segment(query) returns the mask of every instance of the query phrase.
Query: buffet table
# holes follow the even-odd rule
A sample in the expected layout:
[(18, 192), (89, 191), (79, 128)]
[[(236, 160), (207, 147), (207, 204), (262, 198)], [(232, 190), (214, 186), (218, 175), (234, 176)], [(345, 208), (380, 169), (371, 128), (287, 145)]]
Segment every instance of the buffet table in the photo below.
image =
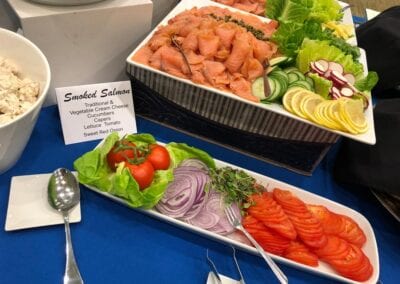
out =
[[(206, 250), (209, 249), (210, 256), (216, 264), (219, 272), (230, 277), (238, 279), (232, 257), (232, 251), (230, 247), (147, 216), (109, 200), (81, 186), (81, 222), (71, 225), (73, 243), (76, 257), (85, 283), (205, 283), (210, 269), (206, 261)], [(64, 248), (65, 244), (64, 225), (59, 225), (8, 232), (4, 231), (8, 202), (10, 182), (13, 176), (48, 173), (59, 167), (72, 168), (73, 161), (85, 152), (93, 148), (99, 141), (94, 141), (64, 146), (58, 110), (56, 106), (43, 108), (27, 147), (18, 163), (10, 170), (0, 176), (0, 223), (0, 267), (1, 283), (61, 283), (64, 271), (65, 257)], [(363, 214), (370, 222), (374, 230), (378, 244), (381, 270), (380, 277), (381, 283), (394, 283), (399, 275), (398, 264), (400, 260), (400, 226), (377, 202), (369, 191), (346, 188), (335, 183), (331, 175), (331, 169), (338, 145), (334, 146), (315, 171), (313, 177), (305, 177), (237, 153), (145, 120), (138, 117), (137, 122), (139, 132), (153, 133), (158, 140), (164, 142), (175, 141), (184, 142), (205, 150), (216, 158), (297, 186), (348, 206)], [(237, 251), (237, 258), (247, 283), (277, 283), (273, 274), (260, 257)], [(326, 283), (330, 280), (281, 265), (291, 283)], [(29, 183), (25, 188), (29, 191)]]

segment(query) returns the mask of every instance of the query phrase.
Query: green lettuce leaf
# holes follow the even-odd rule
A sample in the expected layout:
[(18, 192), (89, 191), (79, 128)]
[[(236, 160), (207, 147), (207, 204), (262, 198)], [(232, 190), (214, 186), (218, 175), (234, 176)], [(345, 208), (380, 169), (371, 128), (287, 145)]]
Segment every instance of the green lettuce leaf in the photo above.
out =
[(139, 147), (146, 146), (149, 144), (153, 144), (157, 142), (153, 136), (150, 134), (145, 133), (141, 134), (131, 134), (126, 136), (125, 138), (129, 141), (133, 142), (135, 145)]
[(341, 7), (339, 3), (335, 0), (315, 0), (309, 16), (310, 18), (322, 23), (323, 22), (334, 21), (339, 20), (343, 17), (343, 13), (341, 11)]
[(297, 56), (296, 65), (301, 72), (305, 73), (309, 71), (309, 66), (310, 62), (315, 61), (322, 59), (329, 61), (334, 61), (340, 63), (343, 67), (346, 73), (350, 73), (354, 75), (358, 81), (363, 75), (363, 64), (354, 61), (352, 56), (346, 54), (336, 47), (330, 46), (328, 41), (311, 40), (306, 38), (303, 42)]
[(269, 18), (281, 21), (282, 22), (296, 22), (301, 23), (307, 19), (310, 13), (310, 9), (312, 6), (313, 0), (267, 0), (266, 3), (266, 16)]
[(106, 160), (106, 155), (111, 149), (115, 143), (119, 138), (117, 133), (113, 133), (108, 136), (100, 146), (93, 150), (86, 153), (78, 159), (74, 161), (74, 168), (78, 173), (78, 178), (81, 183), (92, 185), (99, 189), (103, 191), (109, 191), (112, 185), (112, 180), (113, 174), (111, 170), (108, 166)]
[(202, 150), (186, 145), (188, 144), (182, 143), (178, 143), (172, 142), (168, 144), (167, 143), (166, 147), (170, 154), (173, 167), (177, 166), (184, 160), (192, 158), (196, 158), (202, 161), (210, 168), (215, 168), (215, 163), (213, 159), (209, 154)]
[(140, 190), (138, 184), (135, 180), (130, 173), (128, 169), (121, 166), (117, 170), (113, 180), (113, 185), (112, 189), (109, 193), (123, 198), (128, 201), (129, 205), (136, 208), (139, 207), (146, 209), (154, 207), (162, 197), (168, 184), (173, 181), (173, 169), (155, 171), (154, 179), (151, 185), (144, 190)]
[(365, 78), (364, 78), (360, 80), (355, 83), (355, 87), (360, 91), (362, 92), (366, 91), (368, 92), (372, 90), (378, 82), (379, 78), (377, 73), (373, 71), (370, 71)]
[(279, 20), (280, 22), (302, 23), (307, 20), (311, 19), (320, 23), (325, 22), (339, 20), (343, 17), (343, 13), (341, 11), (341, 7), (336, 0), (268, 0), (266, 3), (266, 16), (272, 19)]
[(319, 40), (327, 40), (331, 46), (332, 45), (338, 48), (343, 52), (350, 55), (355, 59), (359, 58), (360, 54), (359, 47), (351, 45), (341, 38), (336, 37), (329, 29), (323, 30), (321, 24), (314, 20), (308, 20), (303, 23), (281, 23), (271, 39), (277, 43), (281, 52), (286, 55), (292, 57), (296, 57), (299, 49), (303, 42), (304, 38)]
[(316, 93), (320, 95), (326, 99), (329, 99), (329, 93), (331, 88), (333, 84), (332, 81), (331, 81), (319, 76), (318, 74), (310, 73), (307, 76), (314, 80), (314, 88)]

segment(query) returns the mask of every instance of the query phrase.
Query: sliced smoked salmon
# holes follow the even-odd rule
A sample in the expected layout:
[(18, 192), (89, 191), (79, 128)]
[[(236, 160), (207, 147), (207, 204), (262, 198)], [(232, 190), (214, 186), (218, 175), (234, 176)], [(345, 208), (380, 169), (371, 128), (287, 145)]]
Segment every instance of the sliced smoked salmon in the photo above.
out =
[[(277, 51), (276, 45), (268, 40), (276, 29), (276, 22), (264, 22), (252, 15), (235, 12), (219, 7), (207, 6), (199, 8), (196, 7), (182, 12), (169, 20), (167, 25), (159, 27), (148, 42), (143, 46), (132, 56), (132, 60), (152, 67), (178, 77), (191, 80), (196, 83), (211, 86), (218, 89), (233, 93), (249, 101), (260, 102), (259, 98), (252, 95), (251, 86), (252, 81), (263, 74), (263, 70), (267, 61), (276, 55)], [(258, 0), (247, 0), (253, 6)], [(235, 1), (223, 0), (227, 3), (235, 3)]]

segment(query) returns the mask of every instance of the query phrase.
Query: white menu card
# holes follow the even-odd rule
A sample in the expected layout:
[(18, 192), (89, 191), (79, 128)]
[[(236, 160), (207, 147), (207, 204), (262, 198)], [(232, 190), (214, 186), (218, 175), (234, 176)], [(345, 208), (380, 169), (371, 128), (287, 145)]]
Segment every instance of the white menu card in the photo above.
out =
[(129, 81), (122, 81), (106, 83), (56, 88), (57, 99), (61, 121), (65, 144), (70, 144), (104, 138), (112, 132), (117, 132), (123, 135), (137, 132), (132, 93), (131, 86)]

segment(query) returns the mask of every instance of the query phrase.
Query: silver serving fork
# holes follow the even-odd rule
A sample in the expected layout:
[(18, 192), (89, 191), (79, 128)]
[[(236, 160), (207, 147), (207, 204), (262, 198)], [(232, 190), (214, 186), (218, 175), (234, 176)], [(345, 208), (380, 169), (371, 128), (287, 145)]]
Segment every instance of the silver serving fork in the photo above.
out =
[(224, 210), (229, 222), (233, 225), (232, 226), (239, 230), (243, 232), (250, 241), (258, 251), (267, 263), (276, 276), (280, 282), (281, 284), (285, 284), (288, 283), (288, 279), (285, 275), (276, 264), (269, 255), (267, 255), (263, 249), (257, 242), (245, 229), (242, 225), (241, 222), (241, 218), (237, 216), (236, 215), (235, 211), (233, 210), (231, 206), (227, 206)]

